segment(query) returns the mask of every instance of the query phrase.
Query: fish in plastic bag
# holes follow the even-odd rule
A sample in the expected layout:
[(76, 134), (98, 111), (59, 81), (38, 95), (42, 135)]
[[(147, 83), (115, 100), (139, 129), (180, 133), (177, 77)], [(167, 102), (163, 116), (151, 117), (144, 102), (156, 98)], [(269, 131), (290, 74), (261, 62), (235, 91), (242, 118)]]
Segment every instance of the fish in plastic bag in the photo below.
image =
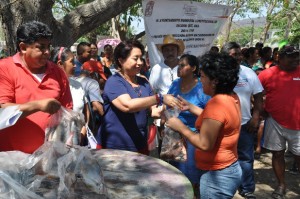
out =
[(63, 107), (61, 107), (61, 109), (56, 113), (51, 116), (50, 120), (46, 129), (46, 135), (45, 137), (46, 141), (59, 141), (71, 146), (74, 145), (79, 145), (81, 136), (80, 133), (82, 128), (85, 124), (85, 122), (83, 114)]
[[(187, 156), (186, 145), (185, 141), (181, 134), (165, 126), (164, 133), (162, 139), (162, 145), (161, 149), (160, 158), (166, 160), (171, 160), (175, 161), (184, 162), (187, 160)], [(177, 117), (179, 116), (180, 110), (176, 108), (172, 108), (174, 109), (167, 109), (164, 113), (166, 117), (166, 118)]]
[(91, 153), (87, 148), (78, 146), (69, 147), (60, 142), (47, 142), (36, 151), (25, 159), (19, 162), (14, 164), (18, 166), (14, 174), (10, 171), (0, 170), (0, 184), (2, 183), (6, 188), (2, 190), (0, 187), (0, 197), (5, 196), (5, 198), (24, 199), (22, 198), (35, 199), (67, 199), (100, 198), (107, 199), (107, 191), (104, 185), (104, 177), (100, 166), (97, 161), (93, 157)]

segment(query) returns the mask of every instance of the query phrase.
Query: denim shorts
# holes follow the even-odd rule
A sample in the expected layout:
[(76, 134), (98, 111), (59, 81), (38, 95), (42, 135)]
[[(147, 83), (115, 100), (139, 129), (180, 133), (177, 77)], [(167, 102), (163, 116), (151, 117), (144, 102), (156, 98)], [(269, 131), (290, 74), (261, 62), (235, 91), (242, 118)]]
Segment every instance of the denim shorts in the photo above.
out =
[(200, 195), (201, 199), (232, 199), (241, 183), (242, 171), (240, 166), (238, 162), (236, 160), (236, 162), (229, 166), (225, 168), (220, 170), (210, 171), (205, 171), (201, 170), (200, 185)]

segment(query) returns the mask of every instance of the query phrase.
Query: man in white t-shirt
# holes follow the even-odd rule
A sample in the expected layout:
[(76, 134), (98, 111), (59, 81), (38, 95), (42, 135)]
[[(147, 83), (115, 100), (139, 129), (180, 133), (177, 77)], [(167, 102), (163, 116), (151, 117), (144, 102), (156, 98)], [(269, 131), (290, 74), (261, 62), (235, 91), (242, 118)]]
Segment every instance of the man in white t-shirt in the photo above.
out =
[[(254, 174), (253, 170), (254, 156), (254, 136), (259, 126), (260, 121), (259, 120), (262, 109), (263, 103), (263, 88), (255, 72), (251, 69), (242, 65), (240, 65), (239, 79), (237, 84), (234, 89), (239, 97), (241, 106), (242, 117), (241, 130), (239, 139), (238, 144), (238, 149), (239, 163), (242, 169), (242, 183), (239, 189), (239, 194), (245, 198), (254, 199), (256, 198), (254, 194), (255, 188)], [(235, 42), (229, 42), (224, 45), (221, 51), (228, 54), (236, 59), (241, 64), (241, 50), (240, 45)], [(251, 115), (251, 99), (252, 95), (254, 100), (253, 105), (253, 111)]]

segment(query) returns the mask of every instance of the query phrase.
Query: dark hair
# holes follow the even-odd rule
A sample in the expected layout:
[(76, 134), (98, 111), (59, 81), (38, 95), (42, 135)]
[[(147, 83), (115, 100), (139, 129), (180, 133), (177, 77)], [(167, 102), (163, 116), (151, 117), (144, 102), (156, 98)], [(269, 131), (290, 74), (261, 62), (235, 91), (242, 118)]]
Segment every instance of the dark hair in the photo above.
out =
[(265, 57), (266, 56), (268, 52), (272, 52), (272, 48), (270, 47), (263, 47), (259, 53), (259, 54), (261, 57)]
[(17, 50), (20, 51), (20, 49), (19, 44), (22, 42), (27, 44), (31, 44), (35, 42), (41, 38), (47, 39), (51, 40), (53, 35), (52, 32), (47, 25), (41, 22), (35, 21), (30, 21), (19, 26), (17, 30), (17, 40), (16, 38), (17, 44)]
[(219, 52), (219, 48), (217, 46), (213, 46), (210, 48), (210, 52), (215, 52), (215, 53)]
[(234, 58), (230, 56), (226, 53), (210, 53), (203, 55), (200, 59), (200, 69), (204, 74), (208, 76), (210, 80), (216, 80), (216, 94), (228, 94), (232, 93), (233, 90), (236, 85), (238, 80), (239, 66), (238, 62)]
[(192, 67), (196, 67), (196, 70), (194, 71), (194, 75), (199, 76), (199, 62), (196, 56), (188, 54), (183, 54), (180, 58), (180, 60), (186, 60), (188, 64)]
[(90, 47), (92, 45), (96, 46), (97, 50), (98, 48), (98, 47), (96, 43), (90, 43)]
[(104, 45), (103, 49), (105, 50), (109, 49), (113, 49), (112, 45), (108, 44)]
[(55, 63), (56, 63), (60, 60), (63, 63), (67, 60), (69, 53), (72, 53), (70, 49), (66, 47), (55, 47), (51, 52), (51, 56), (50, 60), (54, 62)]
[(264, 44), (260, 42), (258, 42), (255, 44), (255, 48), (259, 49), (259, 50), (263, 48)]
[(90, 47), (91, 44), (87, 42), (80, 42), (77, 46), (77, 55), (82, 55), (84, 52), (84, 47), (86, 46)]
[(229, 54), (229, 52), (231, 49), (240, 48), (240, 45), (238, 43), (234, 42), (229, 42), (225, 44), (224, 44), (221, 50), (222, 53), (226, 53)]
[(121, 65), (119, 61), (117, 61), (121, 58), (122, 59), (127, 59), (130, 54), (133, 48), (139, 48), (141, 51), (143, 56), (145, 52), (144, 49), (144, 47), (139, 41), (134, 39), (130, 39), (122, 42), (117, 45), (114, 51), (114, 60), (117, 66), (120, 67), (121, 67)]
[(257, 49), (255, 47), (251, 47), (246, 50), (242, 51), (243, 56), (248, 59), (249, 57), (250, 59), (250, 55), (251, 57), (255, 52)]

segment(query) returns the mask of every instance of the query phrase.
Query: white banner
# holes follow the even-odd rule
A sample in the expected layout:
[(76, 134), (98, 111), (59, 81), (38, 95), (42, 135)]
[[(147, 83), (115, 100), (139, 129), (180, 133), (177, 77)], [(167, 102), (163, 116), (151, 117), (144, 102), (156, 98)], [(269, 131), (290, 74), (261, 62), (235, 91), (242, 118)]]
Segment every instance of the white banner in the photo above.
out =
[(161, 0), (142, 0), (146, 37), (147, 35), (147, 45), (150, 61), (152, 66), (160, 62), (163, 58), (161, 54), (156, 48), (156, 44), (162, 44), (165, 35), (172, 34), (176, 39), (180, 39), (184, 41), (185, 47), (184, 53), (192, 54), (198, 57), (202, 55), (209, 50), (222, 27), (225, 23), (232, 11), (232, 7), (222, 5), (208, 4), (189, 1)]

